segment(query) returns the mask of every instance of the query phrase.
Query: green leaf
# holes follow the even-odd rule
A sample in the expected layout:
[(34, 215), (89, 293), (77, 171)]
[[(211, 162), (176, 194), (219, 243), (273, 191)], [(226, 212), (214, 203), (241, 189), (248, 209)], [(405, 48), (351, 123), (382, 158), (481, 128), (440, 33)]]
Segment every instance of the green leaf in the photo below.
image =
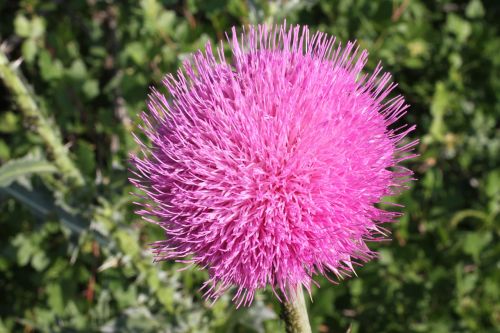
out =
[(489, 197), (493, 198), (498, 195), (500, 196), (500, 169), (491, 172), (487, 175), (486, 180), (485, 192)]
[(393, 255), (391, 251), (386, 249), (383, 249), (379, 251), (379, 260), (382, 265), (388, 265), (392, 264), (394, 260)]
[(480, 255), (483, 250), (491, 241), (493, 237), (492, 237), (491, 233), (487, 232), (471, 232), (466, 235), (463, 248), (464, 252), (472, 256), (475, 261), (479, 261)]
[(53, 284), (49, 284), (46, 288), (47, 299), (48, 303), (50, 306), (55, 312), (60, 313), (64, 311), (64, 301), (63, 296), (62, 289), (60, 285), (56, 283), (51, 283)]
[(32, 174), (45, 173), (53, 173), (57, 171), (57, 170), (52, 164), (45, 160), (31, 155), (16, 160), (12, 160), (0, 167), (0, 187), (4, 187), (8, 186), (13, 182), (18, 179), (24, 176)]
[(14, 21), (14, 27), (16, 34), (21, 37), (33, 39), (39, 38), (43, 36), (45, 32), (45, 23), (42, 17), (35, 16), (31, 21), (25, 16), (21, 14), (17, 15)]
[(0, 116), (0, 132), (5, 133), (12, 133), (16, 131), (19, 127), (19, 117), (14, 112), (10, 111), (3, 111), (1, 115)]
[(144, 47), (144, 45), (138, 42), (132, 42), (125, 46), (124, 53), (127, 57), (131, 58), (133, 62), (137, 65), (141, 65), (145, 62), (147, 58), (146, 54), (146, 50)]
[(59, 59), (52, 60), (52, 58), (49, 52), (45, 50), (42, 50), (39, 55), (38, 60), (38, 65), (40, 68), (40, 73), (42, 78), (46, 81), (56, 80), (62, 77), (64, 70), (62, 63)]
[(40, 271), (46, 268), (50, 262), (50, 261), (47, 257), (44, 252), (37, 251), (33, 256), (31, 259), (31, 264), (35, 270)]
[(97, 80), (86, 80), (82, 87), (83, 94), (84, 93), (87, 98), (91, 99), (95, 97), (99, 94), (99, 84)]
[(144, 12), (145, 19), (148, 20), (154, 20), (161, 11), (162, 9), (161, 5), (155, 0), (142, 0), (141, 2), (141, 6)]
[(175, 19), (176, 17), (174, 12), (172, 11), (163, 11), (159, 16), (157, 19), (156, 28), (158, 32), (165, 34), (171, 34), (173, 31), (175, 27)]
[(36, 18), (35, 16), (31, 22), (31, 32), (30, 34), (32, 38), (39, 38), (43, 36), (45, 32), (45, 22), (42, 18), (37, 16)]
[(29, 20), (23, 15), (17, 15), (14, 21), (14, 27), (16, 34), (20, 36), (21, 37), (29, 37), (31, 33), (31, 25)]
[(28, 39), (23, 42), (22, 47), (22, 51), (23, 57), (28, 63), (32, 63), (35, 58), (37, 52), (37, 48), (36, 41), (33, 39)]
[(445, 84), (442, 82), (437, 82), (436, 84), (435, 91), (430, 108), (433, 118), (431, 126), (429, 131), (432, 136), (439, 141), (443, 140), (446, 129), (446, 126), (444, 121), (444, 117), (449, 106), (450, 95), (446, 88)]
[(87, 74), (87, 68), (85, 64), (82, 60), (75, 60), (71, 65), (71, 66), (67, 72), (68, 76), (74, 79), (79, 80), (83, 80), (86, 78)]
[(158, 290), (157, 295), (158, 299), (165, 307), (168, 312), (173, 312), (174, 310), (174, 290), (171, 288), (166, 287), (168, 288), (163, 288)]
[(484, 16), (485, 12), (483, 5), (481, 1), (482, 0), (473, 0), (467, 5), (466, 10), (466, 16), (469, 18), (480, 18)]
[(18, 234), (12, 241), (12, 245), (17, 248), (17, 262), (20, 266), (24, 266), (28, 264), (31, 258), (36, 252), (36, 248), (31, 241), (31, 239), (22, 234)]
[(6, 141), (0, 140), (0, 160), (4, 160), (4, 161), (9, 159), (10, 157), (10, 151), (9, 146), (4, 142)]
[(139, 254), (140, 250), (140, 248), (138, 244), (138, 240), (136, 239), (134, 234), (127, 230), (118, 230), (116, 234), (116, 237), (118, 241), (118, 243), (122, 251), (127, 254), (133, 257)]
[(470, 23), (459, 16), (454, 14), (449, 14), (447, 18), (446, 26), (450, 32), (456, 35), (459, 42), (464, 43), (472, 33), (472, 28)]

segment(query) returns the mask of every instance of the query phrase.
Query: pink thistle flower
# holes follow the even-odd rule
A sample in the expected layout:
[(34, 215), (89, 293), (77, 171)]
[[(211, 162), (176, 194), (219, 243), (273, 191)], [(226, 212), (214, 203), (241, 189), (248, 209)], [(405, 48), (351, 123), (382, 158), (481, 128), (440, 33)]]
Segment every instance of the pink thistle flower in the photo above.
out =
[(332, 37), (320, 32), (311, 35), (307, 27), (296, 27), (258, 25), (238, 35), (234, 28), (228, 40), (233, 60), (226, 59), (222, 42), (215, 55), (208, 43), (204, 52), (199, 51), (174, 75), (168, 74), (162, 82), (168, 91), (168, 97), (153, 88), (148, 101), (148, 112), (141, 114), (144, 125), (140, 127), (151, 142), (151, 146), (140, 142), (143, 154), (132, 157), (136, 177), (130, 181), (143, 191), (146, 202), (139, 214), (164, 228), (166, 239), (153, 244), (156, 260), (174, 259), (208, 268), (210, 277), (202, 287), (207, 298), (215, 299), (231, 286), (238, 287), (234, 299), (238, 306), (251, 304), (256, 290), (270, 285), (278, 298), (280, 293), (288, 298), (293, 290), (301, 285), (310, 290), (314, 275), (331, 273), (340, 280), (354, 272), (353, 264), (365, 262), (376, 256), (365, 243), (383, 239), (388, 232), (380, 224), (393, 221), (398, 213), (385, 211), (375, 205), (385, 196), (393, 195), (411, 179), (412, 172), (397, 164), (411, 157), (416, 141), (401, 145), (401, 140), (415, 127), (404, 125), (394, 129), (388, 128), (405, 114), (407, 106), (402, 96), (387, 98), (395, 86), (389, 73), (383, 73), (380, 64), (371, 75), (361, 74), (369, 53), (350, 41), (342, 48)]

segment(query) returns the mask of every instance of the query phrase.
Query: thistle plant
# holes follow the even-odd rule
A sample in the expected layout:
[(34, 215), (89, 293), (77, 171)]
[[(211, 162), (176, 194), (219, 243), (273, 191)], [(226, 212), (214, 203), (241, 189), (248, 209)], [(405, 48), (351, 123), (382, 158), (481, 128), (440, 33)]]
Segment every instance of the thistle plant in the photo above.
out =
[(307, 26), (289, 26), (285, 24), (273, 26), (262, 25), (245, 27), (240, 34), (234, 28), (226, 38), (231, 54), (226, 54), (223, 41), (213, 52), (211, 44), (194, 54), (175, 75), (169, 74), (163, 80), (167, 95), (152, 87), (140, 129), (150, 141), (140, 142), (142, 153), (132, 157), (134, 175), (131, 180), (145, 194), (138, 214), (163, 228), (166, 238), (153, 243), (156, 260), (175, 260), (207, 268), (210, 278), (201, 286), (205, 297), (214, 300), (231, 287), (235, 287), (233, 300), (237, 306), (250, 305), (257, 290), (269, 287), (284, 305), (289, 331), (305, 331), (309, 330), (302, 295), (303, 286), (310, 294), (315, 275), (322, 275), (334, 281), (351, 276), (356, 266), (371, 260), (377, 255), (367, 246), (368, 242), (386, 239), (388, 232), (382, 224), (393, 221), (400, 213), (384, 210), (378, 205), (384, 197), (394, 195), (406, 187), (413, 173), (399, 164), (412, 156), (416, 141), (402, 144), (403, 139), (415, 127), (397, 123), (409, 107), (402, 96), (390, 96), (396, 86), (379, 64), (371, 74), (363, 73), (369, 54), (353, 42), (342, 45), (333, 37), (320, 32), (310, 33)]

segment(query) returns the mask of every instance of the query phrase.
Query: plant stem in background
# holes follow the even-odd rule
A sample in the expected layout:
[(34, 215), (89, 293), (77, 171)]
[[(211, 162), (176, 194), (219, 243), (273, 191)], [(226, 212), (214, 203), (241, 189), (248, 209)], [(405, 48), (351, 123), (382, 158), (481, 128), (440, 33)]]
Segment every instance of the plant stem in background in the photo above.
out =
[(311, 329), (310, 325), (306, 306), (304, 298), (303, 291), (301, 286), (299, 286), (296, 291), (295, 295), (287, 302), (282, 303), (282, 317), (285, 322), (286, 332), (289, 333), (311, 333)]
[(0, 79), (10, 93), (14, 102), (17, 106), (28, 123), (33, 124), (37, 132), (44, 142), (54, 163), (61, 173), (65, 181), (70, 185), (79, 187), (84, 185), (84, 179), (81, 173), (69, 157), (68, 151), (67, 147), (63, 145), (60, 133), (56, 125), (37, 104), (33, 93), (20, 72), (17, 70), (17, 66), (9, 61), (5, 53), (4, 49), (0, 46)]

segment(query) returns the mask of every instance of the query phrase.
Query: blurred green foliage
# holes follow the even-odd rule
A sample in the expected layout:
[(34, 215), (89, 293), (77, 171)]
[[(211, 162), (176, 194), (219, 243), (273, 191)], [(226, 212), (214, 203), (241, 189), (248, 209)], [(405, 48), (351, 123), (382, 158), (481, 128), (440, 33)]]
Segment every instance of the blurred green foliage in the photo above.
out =
[[(177, 273), (178, 263), (153, 264), (146, 244), (162, 237), (161, 231), (135, 217), (127, 177), (128, 154), (139, 149), (130, 135), (151, 85), (158, 85), (164, 73), (175, 71), (182, 60), (209, 40), (218, 41), (232, 25), (265, 22), (303, 23), (337, 36), (342, 40), (355, 39), (370, 52), (370, 69), (380, 60), (399, 84), (399, 90), (412, 106), (406, 121), (418, 124), (419, 158), (409, 163), (419, 181), (396, 201), (405, 204), (405, 215), (393, 226), (393, 242), (371, 245), (380, 252), (380, 258), (358, 269), (358, 277), (333, 285), (319, 278), (321, 289), (314, 290), (310, 313), (314, 332), (457, 332), (500, 332), (500, 23), (500, 2), (493, 0), (395, 0), (391, 1), (351, 0), (268, 1), (260, 0), (163, 0), (121, 1), (81, 0), (70, 1), (0, 0), (0, 39), (10, 60), (24, 59), (18, 70), (24, 74), (40, 111), (40, 119), (21, 111), (18, 99), (25, 98), (0, 83), (0, 332), (282, 332), (278, 305), (269, 291), (260, 293), (251, 308), (235, 310), (228, 294), (212, 306), (203, 301), (198, 290), (207, 272), (192, 269)], [(45, 116), (49, 127), (55, 132), (46, 134), (39, 125)], [(50, 143), (59, 138), (61, 147), (57, 151)], [(69, 161), (58, 162), (61, 152)], [(78, 176), (83, 176), (86, 185), (81, 186)]]

